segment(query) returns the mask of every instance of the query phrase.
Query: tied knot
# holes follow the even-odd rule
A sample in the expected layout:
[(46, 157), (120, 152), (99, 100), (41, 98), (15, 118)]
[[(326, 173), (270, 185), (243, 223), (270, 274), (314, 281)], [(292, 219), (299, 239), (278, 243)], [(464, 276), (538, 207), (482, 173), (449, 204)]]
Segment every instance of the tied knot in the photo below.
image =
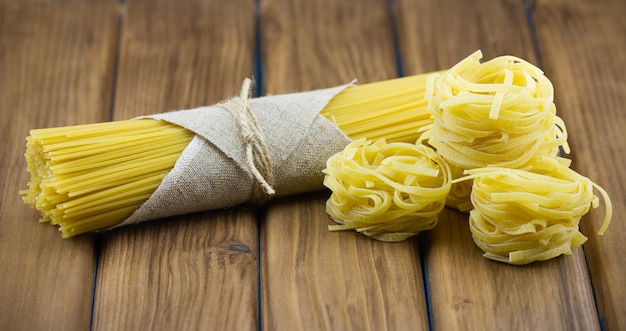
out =
[(234, 117), (239, 127), (246, 154), (246, 161), (249, 169), (256, 183), (252, 198), (252, 202), (261, 203), (266, 201), (274, 195), (275, 191), (272, 186), (274, 181), (273, 174), (272, 165), (267, 146), (260, 126), (257, 117), (248, 103), (251, 92), (251, 87), (252, 81), (247, 77), (243, 82), (240, 95), (219, 104), (220, 107), (230, 112)]

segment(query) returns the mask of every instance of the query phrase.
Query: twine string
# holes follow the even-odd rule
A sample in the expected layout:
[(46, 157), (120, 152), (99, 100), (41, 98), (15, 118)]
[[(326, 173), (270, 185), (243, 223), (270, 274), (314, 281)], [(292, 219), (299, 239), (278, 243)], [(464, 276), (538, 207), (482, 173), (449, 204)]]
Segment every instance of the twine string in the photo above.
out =
[(257, 117), (248, 103), (251, 92), (252, 81), (247, 77), (242, 84), (240, 95), (219, 104), (220, 107), (230, 112), (234, 117), (240, 129), (240, 133), (242, 137), (246, 153), (246, 161), (248, 166), (257, 185), (253, 193), (252, 200), (260, 203), (268, 200), (276, 193), (272, 186), (274, 182), (272, 165), (267, 146), (260, 126)]

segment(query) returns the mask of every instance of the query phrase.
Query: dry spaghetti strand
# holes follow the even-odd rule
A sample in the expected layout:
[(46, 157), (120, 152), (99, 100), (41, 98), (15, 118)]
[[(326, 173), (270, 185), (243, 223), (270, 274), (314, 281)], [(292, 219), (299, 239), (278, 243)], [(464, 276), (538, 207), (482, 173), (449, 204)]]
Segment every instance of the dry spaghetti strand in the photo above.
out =
[(354, 140), (364, 138), (371, 140), (385, 139), (389, 142), (401, 142), (414, 143), (421, 134), (420, 129), (433, 123), (433, 119), (427, 108), (427, 103), (425, 99), (426, 86), (430, 74), (417, 75), (350, 87), (335, 96), (323, 110), (321, 114), (336, 124), (347, 135)]
[[(19, 191), (24, 201), (41, 212), (41, 221), (58, 225), (64, 237), (71, 237), (82, 233), (104, 229), (122, 222), (149, 198), (172, 168), (194, 135), (182, 127), (151, 119), (136, 119), (121, 121), (32, 130), (27, 138), (26, 157), (31, 178), (27, 189)], [(321, 114), (335, 123), (350, 137), (354, 139), (361, 137), (386, 138), (396, 141), (415, 141), (422, 127), (432, 123), (432, 119), (426, 108), (424, 97), (427, 75), (425, 74), (347, 88), (333, 98)]]
[(194, 135), (190, 132), (174, 125), (159, 121), (144, 119), (45, 129), (32, 130), (27, 140), (26, 157), (31, 178), (28, 184), (29, 189), (21, 191), (24, 201), (39, 210), (42, 215), (41, 222), (49, 222), (60, 227), (63, 237), (69, 237), (86, 232), (105, 228), (116, 224), (128, 216), (144, 202), (156, 189), (165, 175), (171, 170), (179, 156)]

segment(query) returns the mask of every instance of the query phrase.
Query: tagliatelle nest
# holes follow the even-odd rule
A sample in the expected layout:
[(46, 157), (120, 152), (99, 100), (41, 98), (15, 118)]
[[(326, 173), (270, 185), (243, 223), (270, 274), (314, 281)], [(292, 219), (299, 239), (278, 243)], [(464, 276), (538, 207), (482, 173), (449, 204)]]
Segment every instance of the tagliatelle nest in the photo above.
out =
[[(600, 186), (569, 168), (570, 161), (557, 156), (560, 149), (568, 154), (567, 133), (564, 122), (556, 114), (553, 86), (540, 69), (517, 57), (502, 56), (480, 64), (481, 52), (477, 51), (446, 72), (432, 74), (427, 81), (425, 96), (435, 123), (423, 127), (416, 145), (407, 144), (397, 147), (380, 140), (374, 143), (362, 140), (353, 143), (328, 161), (325, 183), (333, 192), (327, 203), (327, 211), (333, 219), (342, 225), (330, 226), (331, 230), (354, 229), (378, 240), (398, 241), (435, 226), (443, 203), (461, 211), (469, 211), (470, 228), (475, 242), (487, 258), (512, 264), (523, 264), (569, 254), (588, 239), (579, 231), (579, 220), (592, 208), (599, 207), (599, 198), (592, 193), (594, 188), (601, 192), (606, 208), (606, 217), (598, 234), (603, 234), (610, 223), (612, 208), (608, 195)], [(397, 160), (408, 163), (399, 166)]]
[(599, 207), (599, 199), (593, 192), (594, 187), (601, 193), (606, 204), (606, 217), (598, 234), (603, 234), (609, 224), (612, 212), (610, 200), (606, 192), (590, 180), (569, 168), (569, 160), (558, 157), (542, 156), (531, 159), (527, 165), (521, 169), (511, 169), (496, 167), (490, 167), (466, 171), (468, 177), (460, 179), (473, 178), (471, 198), (474, 208), (470, 213), (470, 228), (475, 243), (485, 252), (484, 256), (491, 259), (512, 264), (525, 264), (535, 261), (545, 260), (561, 255), (572, 255), (572, 249), (580, 246), (588, 239), (578, 230), (581, 217), (587, 213), (591, 207)]
[[(540, 69), (524, 60), (513, 56), (503, 56), (481, 63), (482, 53), (478, 50), (442, 74), (434, 74), (429, 77), (425, 96), (429, 103), (428, 108), (435, 120), (433, 126), (422, 138), (435, 148), (449, 164), (456, 179), (462, 175), (463, 170), (492, 166), (499, 166), (509, 168), (518, 168), (536, 155), (556, 155), (561, 147), (568, 154), (567, 133), (563, 120), (556, 115), (553, 85)], [(461, 182), (452, 186), (452, 194), (448, 198), (448, 206), (467, 212), (472, 208), (468, 197), (471, 190), (471, 182)]]
[(450, 189), (451, 174), (447, 164), (428, 146), (405, 143), (386, 143), (383, 138), (375, 142), (359, 139), (351, 143), (341, 152), (328, 159), (324, 184), (333, 192), (325, 207), (329, 215), (340, 225), (331, 225), (329, 230), (344, 230), (353, 229), (373, 238), (383, 241), (401, 241), (424, 230), (432, 229), (437, 223), (439, 213), (443, 208)]

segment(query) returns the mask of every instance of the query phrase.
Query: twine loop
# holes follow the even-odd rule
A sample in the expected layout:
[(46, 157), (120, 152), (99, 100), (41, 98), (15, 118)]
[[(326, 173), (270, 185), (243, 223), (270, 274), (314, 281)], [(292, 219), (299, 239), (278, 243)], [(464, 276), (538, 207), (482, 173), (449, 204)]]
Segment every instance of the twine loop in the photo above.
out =
[(248, 103), (251, 92), (252, 79), (246, 78), (242, 84), (240, 95), (232, 98), (219, 104), (220, 107), (230, 112), (234, 117), (239, 127), (246, 153), (246, 160), (248, 167), (251, 172), (256, 184), (252, 198), (253, 202), (261, 203), (268, 200), (276, 193), (272, 186), (274, 182), (272, 165), (267, 146), (260, 126), (257, 117)]

